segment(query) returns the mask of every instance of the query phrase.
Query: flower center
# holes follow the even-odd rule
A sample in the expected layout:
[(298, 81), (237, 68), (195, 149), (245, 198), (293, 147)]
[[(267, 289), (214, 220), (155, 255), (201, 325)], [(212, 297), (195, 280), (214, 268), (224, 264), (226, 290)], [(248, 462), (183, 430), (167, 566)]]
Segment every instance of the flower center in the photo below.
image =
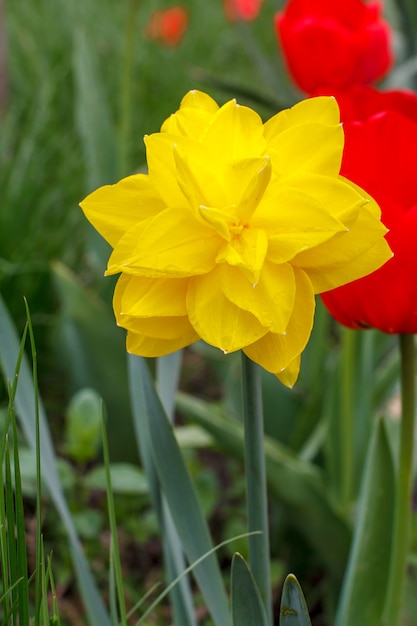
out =
[(239, 223), (240, 222), (235, 222), (237, 223), (232, 223), (230, 226), (229, 231), (233, 238), (237, 237), (241, 234), (244, 229), (248, 228), (248, 225)]

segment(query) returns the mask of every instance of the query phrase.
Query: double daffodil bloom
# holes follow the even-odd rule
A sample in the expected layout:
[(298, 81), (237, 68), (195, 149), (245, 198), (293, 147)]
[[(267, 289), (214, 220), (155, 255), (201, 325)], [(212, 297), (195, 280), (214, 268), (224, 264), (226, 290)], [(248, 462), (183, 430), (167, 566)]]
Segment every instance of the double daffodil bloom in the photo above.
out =
[(276, 375), (286, 385), (292, 386), (298, 377), (301, 354), (309, 338), (313, 324), (315, 295), (373, 272), (391, 257), (377, 203), (363, 190), (339, 175), (344, 142), (337, 101), (329, 97), (312, 98), (277, 114), (264, 124), (256, 112), (231, 100), (221, 107), (205, 93), (193, 90), (184, 97), (179, 110), (165, 121), (160, 132), (145, 137), (149, 173), (132, 175), (111, 186), (100, 187), (80, 204), (89, 220), (113, 248), (106, 274), (121, 274), (114, 293), (114, 307), (117, 323), (127, 330), (127, 351), (149, 357), (165, 355), (201, 339), (227, 353), (242, 349), (248, 357)]

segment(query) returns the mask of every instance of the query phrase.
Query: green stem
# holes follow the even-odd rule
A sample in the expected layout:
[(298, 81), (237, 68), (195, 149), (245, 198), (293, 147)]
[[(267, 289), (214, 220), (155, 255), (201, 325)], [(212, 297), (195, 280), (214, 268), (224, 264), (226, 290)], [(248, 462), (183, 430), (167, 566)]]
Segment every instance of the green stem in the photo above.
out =
[(342, 330), (343, 354), (341, 376), (342, 401), (340, 410), (341, 414), (340, 434), (341, 436), (340, 446), (341, 460), (341, 479), (340, 498), (342, 509), (348, 512), (352, 497), (354, 462), (354, 426), (355, 428), (353, 405), (354, 379), (355, 341), (356, 337), (354, 331), (344, 328)]
[(267, 494), (264, 446), (264, 432), (261, 381), (261, 371), (259, 367), (245, 356), (242, 351), (242, 379), (245, 447), (245, 467), (247, 496), (248, 532), (261, 531), (262, 534), (253, 535), (249, 536), (249, 565), (264, 602), (268, 619), (268, 623), (272, 625), (272, 607), (270, 573), (270, 559)]
[(398, 7), (401, 13), (403, 29), (406, 36), (405, 39), (407, 57), (411, 57), (415, 54), (416, 46), (414, 28), (417, 22), (417, 12), (414, 0), (397, 0)]
[(388, 626), (398, 626), (402, 605), (406, 573), (406, 563), (410, 540), (411, 518), (412, 474), (415, 402), (414, 335), (410, 334), (399, 335), (401, 360), (401, 384), (402, 414), (400, 438), (400, 446), (397, 473), (396, 500), (394, 516), (393, 541), (387, 599), (384, 614), (385, 618), (384, 623)]

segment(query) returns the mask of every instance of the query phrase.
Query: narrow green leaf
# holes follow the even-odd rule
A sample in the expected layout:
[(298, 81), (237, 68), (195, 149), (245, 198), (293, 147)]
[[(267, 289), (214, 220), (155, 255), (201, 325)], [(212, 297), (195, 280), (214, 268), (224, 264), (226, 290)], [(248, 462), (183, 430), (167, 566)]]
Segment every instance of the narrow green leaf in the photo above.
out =
[(51, 554), (48, 558), (48, 574), (50, 587), (51, 591), (52, 601), (52, 616), (50, 619), (50, 626), (61, 626), (61, 623), (59, 611), (57, 598), (55, 582), (52, 569), (52, 558)]
[(40, 578), (41, 594), (40, 616), (40, 620), (39, 624), (42, 626), (46, 626), (49, 622), (48, 599), (48, 578), (46, 570), (44, 552), (44, 548), (43, 539), (41, 535), (41, 544), (40, 549), (41, 557), (40, 566), (37, 572), (37, 578)]
[[(146, 618), (150, 615), (152, 611), (161, 601), (167, 594), (171, 592), (172, 588), (179, 584), (181, 579), (196, 568), (201, 563), (207, 559), (211, 555), (224, 546), (240, 539), (245, 538), (253, 534), (259, 534), (257, 531), (252, 533), (246, 533), (233, 537), (218, 544), (208, 552), (204, 554), (198, 559), (184, 570), (178, 578), (172, 581), (164, 591), (160, 593), (158, 597), (153, 602), (150, 607), (146, 610), (137, 623), (136, 626), (138, 626), (143, 623)], [(142, 598), (137, 606), (143, 603), (144, 598)]]
[[(9, 579), (12, 584), (16, 581), (21, 579), (18, 575), (17, 552), (17, 548), (15, 535), (13, 531), (15, 524), (14, 497), (11, 471), (10, 454), (9, 449), (7, 445), (5, 455), (5, 506), (7, 530), (6, 533), (7, 555), (7, 559), (9, 567)], [(13, 624), (16, 620), (16, 608), (18, 605), (19, 587), (12, 587), (11, 594), (11, 603), (13, 607), (13, 613), (14, 619)]]
[[(291, 515), (291, 521), (315, 549), (318, 555), (337, 580), (341, 581), (348, 553), (350, 541), (350, 531), (345, 520), (335, 509), (329, 499), (319, 470), (310, 463), (299, 458), (289, 449), (275, 440), (265, 435), (265, 448), (267, 480), (271, 495), (276, 498), (285, 505), (287, 514)], [(241, 424), (217, 407), (180, 392), (177, 396), (177, 409), (192, 421), (197, 423), (213, 436), (220, 448), (234, 455), (238, 458), (243, 458), (243, 433)]]
[(336, 626), (352, 626), (352, 624), (366, 624), (366, 626), (379, 626), (385, 601), (389, 571), (394, 502), (394, 474), (393, 463), (384, 420), (378, 420), (375, 424), (365, 468), (355, 526), (353, 541), (336, 620)]
[(231, 602), (233, 626), (268, 626), (268, 622), (263, 603), (259, 590), (246, 562), (240, 554), (235, 553), (232, 561), (231, 576)]
[(76, 98), (76, 119), (79, 133), (81, 138), (88, 175), (88, 188), (93, 189), (104, 183), (114, 182), (116, 174), (116, 157), (117, 153), (116, 136), (111, 117), (111, 113), (97, 62), (97, 52), (87, 34), (80, 30), (76, 30), (74, 38), (73, 69), (75, 78)]
[(134, 462), (138, 461), (131, 415), (127, 380), (126, 353), (124, 332), (116, 326), (111, 308), (95, 293), (85, 287), (74, 273), (62, 263), (56, 262), (52, 267), (54, 284), (61, 305), (55, 337), (59, 354), (65, 354), (63, 361), (73, 388), (78, 389), (89, 387), (96, 390), (104, 402), (108, 415), (107, 430), (112, 461)]
[(308, 610), (302, 590), (295, 576), (290, 573), (286, 578), (283, 588), (281, 600), (279, 626), (311, 626), (311, 623)]
[[(185, 568), (185, 561), (180, 541), (168, 507), (163, 497), (152, 454), (148, 428), (146, 410), (144, 410), (143, 399), (136, 379), (140, 375), (136, 368), (136, 363), (135, 359), (129, 359), (129, 370), (130, 392), (138, 447), (148, 481), (152, 503), (156, 513), (161, 531), (166, 576), (169, 583), (178, 579), (178, 585), (173, 586), (170, 593), (170, 600), (172, 605), (174, 626), (196, 626), (196, 621), (191, 589), (188, 577), (182, 575)], [(181, 361), (181, 353), (179, 352), (157, 360), (157, 381), (160, 398), (166, 412), (171, 418), (173, 413), (175, 394), (179, 377)]]
[(7, 528), (6, 518), (5, 489), (4, 460), (6, 451), (7, 437), (7, 427), (1, 435), (0, 444), (0, 572), (3, 585), (2, 586), (3, 593), (0, 598), (0, 605), (4, 615), (9, 615), (11, 607), (11, 592), (12, 582), (10, 578), (9, 563), (7, 543), (7, 536), (6, 532)]
[[(132, 357), (128, 360), (134, 372), (133, 380), (136, 387), (137, 402), (141, 407), (138, 412), (147, 419), (141, 422), (142, 434), (147, 429), (152, 451), (153, 458), (164, 493), (186, 556), (190, 562), (196, 561), (199, 557), (213, 549), (208, 528), (188, 472), (185, 466), (179, 447), (155, 389), (144, 359)], [(197, 567), (194, 573), (206, 603), (215, 623), (219, 626), (231, 625), (227, 599), (221, 574), (216, 558), (213, 554)]]
[(127, 619), (126, 606), (124, 594), (123, 580), (117, 531), (117, 527), (115, 507), (112, 488), (110, 468), (110, 462), (106, 430), (105, 425), (105, 414), (103, 408), (101, 435), (102, 433), (103, 456), (106, 475), (106, 489), (111, 538), (110, 549), (110, 557), (113, 564), (114, 572), (115, 587), (117, 598), (117, 604), (119, 609), (121, 625), (127, 626)]
[[(40, 426), (39, 403), (38, 375), (36, 346), (31, 318), (27, 300), (25, 298), (25, 305), (31, 350), (32, 362), (33, 383), (35, 395), (34, 397), (35, 411), (35, 446), (36, 468), (36, 556), (35, 554), (36, 567), (35, 572), (40, 572), (42, 563), (44, 558), (43, 547), (42, 524), (42, 481), (41, 458)], [(35, 624), (39, 617), (41, 608), (42, 596), (42, 582), (39, 575), (36, 575), (35, 584)]]
[[(178, 579), (178, 584), (174, 586), (170, 594), (172, 605), (174, 626), (182, 626), (186, 624), (190, 626), (197, 626), (193, 598), (189, 576), (183, 576), (186, 565), (183, 549), (170, 511), (164, 497), (162, 503), (162, 515), (161, 526), (164, 536), (163, 545), (167, 576), (169, 581)], [(182, 350), (156, 360), (156, 389), (162, 405), (169, 420), (172, 424), (175, 408), (175, 397), (178, 387), (182, 362)]]
[(175, 406), (175, 397), (178, 387), (181, 369), (182, 359), (182, 351), (181, 350), (156, 360), (156, 387), (161, 403), (168, 418), (172, 422)]
[(17, 431), (15, 417), (13, 413), (12, 418), (13, 445), (14, 471), (15, 509), (16, 544), (17, 552), (17, 563), (18, 577), (22, 579), (18, 587), (19, 597), (19, 622), (23, 624), (29, 623), (29, 602), (28, 579), (28, 568), (26, 546), (26, 535), (24, 511), (21, 479), (19, 459)]
[[(25, 547), (25, 532), (21, 486), (21, 480), (17, 444), (17, 439), (14, 404), (19, 373), (24, 351), (24, 347), (27, 331), (26, 324), (20, 344), (13, 378), (7, 380), (9, 398), (7, 416), (4, 430), (0, 443), (0, 521), (1, 533), (0, 537), (2, 561), (3, 581), (3, 588), (6, 592), (4, 596), (4, 613), (16, 616), (15, 611), (18, 607), (19, 617), (23, 616), (27, 622), (28, 616), (23, 606), (25, 591), (27, 601), (27, 567)], [(12, 422), (12, 442), (14, 457), (14, 483), (12, 479), (10, 452), (9, 427)], [(3, 474), (3, 461), (4, 463), (4, 477)], [(16, 537), (14, 531), (16, 526)]]
[[(51, 497), (61, 518), (69, 538), (72, 556), (80, 589), (89, 617), (92, 626), (105, 626), (109, 625), (109, 619), (101, 598), (90, 571), (73, 523), (66, 501), (63, 494), (57, 469), (56, 460), (45, 411), (39, 398), (39, 409), (40, 445), (42, 461), (42, 475)], [(29, 445), (36, 450), (36, 422), (35, 391), (29, 366), (26, 357), (23, 357), (15, 400), (16, 412)], [(0, 363), (5, 379), (14, 380), (15, 369), (19, 353), (19, 343), (15, 329), (3, 301), (0, 296)]]

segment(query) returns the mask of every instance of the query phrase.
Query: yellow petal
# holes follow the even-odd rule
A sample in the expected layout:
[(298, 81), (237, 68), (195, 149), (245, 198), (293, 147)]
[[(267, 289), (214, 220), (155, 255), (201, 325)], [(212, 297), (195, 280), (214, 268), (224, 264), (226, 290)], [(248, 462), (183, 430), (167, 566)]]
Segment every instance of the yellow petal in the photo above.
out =
[(179, 139), (173, 135), (162, 133), (156, 133), (151, 135), (146, 136), (144, 140), (146, 147), (147, 161), (150, 181), (158, 191), (164, 202), (165, 206), (172, 207), (180, 207), (187, 204), (178, 182), (176, 164), (174, 158), (174, 145)]
[(184, 337), (194, 336), (194, 332), (190, 324), (187, 316), (158, 317), (146, 318), (141, 318), (123, 314), (116, 317), (118, 325), (136, 334), (139, 334), (158, 339), (173, 340)]
[[(286, 193), (294, 193), (294, 190), (301, 192), (312, 198), (330, 215), (344, 223), (347, 226), (356, 220), (361, 207), (370, 202), (370, 197), (365, 191), (342, 176), (332, 176), (317, 174), (298, 174), (293, 177), (287, 179), (282, 183), (282, 187), (286, 189)], [(380, 216), (380, 211), (378, 206), (374, 212), (375, 220), (379, 222)], [(275, 186), (271, 185), (271, 195), (273, 192)]]
[(137, 174), (123, 179), (116, 184), (101, 187), (86, 197), (80, 204), (87, 218), (113, 248), (125, 231), (132, 227), (135, 223), (148, 218), (162, 211), (165, 207), (161, 197), (147, 175)]
[(177, 142), (174, 148), (174, 157), (176, 168), (176, 172), (178, 183), (184, 195), (188, 200), (191, 207), (195, 210), (201, 205), (217, 207), (221, 207), (228, 203), (227, 197), (224, 190), (222, 182), (223, 172), (219, 166), (218, 159), (215, 153), (211, 154), (205, 146), (196, 142), (182, 140)]
[(193, 109), (202, 110), (211, 113), (216, 113), (219, 107), (215, 100), (211, 96), (206, 93), (199, 90), (191, 90), (182, 98), (180, 106), (181, 109)]
[(326, 291), (355, 280), (376, 270), (392, 257), (392, 253), (383, 236), (386, 232), (386, 228), (375, 216), (375, 212), (379, 210), (378, 206), (369, 196), (369, 202), (360, 210), (357, 220), (351, 225), (348, 232), (341, 234), (313, 249), (302, 252), (293, 259), (293, 264), (303, 268), (311, 279), (316, 294)]
[[(268, 234), (268, 259), (278, 264), (288, 261), (301, 251), (316, 246), (333, 237), (336, 233), (348, 231), (347, 226), (331, 213), (320, 200), (303, 192), (300, 181), (299, 188), (292, 188), (285, 184), (271, 183), (252, 220), (253, 227), (261, 228)], [(362, 197), (355, 195), (351, 209), (356, 217), (361, 206), (365, 201)]]
[(202, 220), (215, 230), (218, 234), (221, 237), (226, 241), (230, 241), (234, 236), (233, 229), (238, 227), (238, 219), (234, 212), (236, 208), (232, 206), (225, 209), (220, 209), (209, 206), (201, 205), (199, 208), (198, 213)]
[(224, 243), (216, 258), (216, 263), (225, 263), (240, 268), (252, 285), (256, 284), (259, 280), (260, 275), (268, 249), (268, 241), (266, 233), (262, 230), (249, 228), (243, 228), (240, 234), (233, 238), (228, 242)]
[(204, 145), (217, 154), (219, 159), (223, 162), (229, 163), (243, 159), (261, 156), (265, 152), (266, 144), (263, 134), (263, 126), (262, 121), (258, 114), (250, 108), (239, 105), (233, 100), (224, 104), (213, 117), (202, 139)]
[[(132, 277), (122, 275), (119, 280), (114, 293), (113, 304), (117, 324), (136, 335), (142, 335), (156, 339), (160, 339), (172, 341), (182, 340), (187, 337), (187, 344), (195, 340), (195, 332), (190, 325), (187, 314), (178, 315), (172, 312), (181, 310), (177, 307), (171, 307), (171, 311), (171, 315), (164, 315), (155, 311), (153, 317), (142, 317), (143, 310), (140, 310), (140, 316), (136, 316), (134, 307), (130, 308), (126, 307), (124, 302), (126, 294), (129, 288), (137, 282), (136, 277)], [(162, 305), (160, 311), (164, 310)], [(169, 309), (168, 305), (165, 310)]]
[(187, 298), (187, 307), (190, 321), (195, 330), (203, 340), (227, 353), (235, 351), (263, 336), (267, 331), (252, 314), (239, 308), (230, 302), (222, 293), (220, 283), (221, 277), (219, 271), (215, 270), (208, 275), (191, 278)]
[(185, 95), (181, 102), (180, 109), (169, 117), (163, 124), (161, 128), (161, 132), (190, 137), (198, 140), (207, 126), (212, 116), (219, 108), (216, 102), (208, 95), (201, 91), (193, 90)]
[(188, 279), (166, 278), (148, 278), (122, 274), (117, 282), (114, 294), (113, 306), (118, 315), (122, 314), (141, 317), (148, 317), (183, 316), (187, 314), (186, 305), (186, 296), (188, 285)]
[(188, 335), (179, 336), (175, 339), (167, 340), (149, 337), (129, 331), (127, 335), (127, 341), (126, 346), (129, 353), (145, 357), (153, 357), (164, 356), (192, 344), (193, 343), (198, 340), (198, 336), (193, 331)]
[(268, 371), (276, 375), (280, 374), (291, 365), (304, 349), (310, 336), (314, 317), (315, 303), (313, 289), (309, 278), (299, 269), (295, 268), (296, 290), (293, 312), (288, 324), (285, 335), (270, 332), (254, 343), (244, 348), (244, 352), (249, 358), (258, 363)]
[(184, 277), (208, 272), (213, 268), (221, 240), (213, 230), (197, 221), (188, 210), (167, 209), (155, 217), (132, 228), (126, 233), (118, 243), (109, 260), (107, 274), (122, 272), (150, 277)]
[(255, 286), (251, 284), (239, 269), (224, 264), (218, 269), (221, 273), (221, 287), (224, 294), (230, 301), (241, 309), (248, 311), (254, 315), (264, 327), (275, 333), (283, 333), (286, 329), (293, 310), (296, 286), (293, 270), (290, 265), (274, 265), (270, 263), (265, 263), (260, 278), (259, 283)]
[(340, 114), (339, 107), (335, 98), (333, 97), (320, 96), (303, 100), (292, 107), (280, 112), (268, 120), (265, 124), (264, 130), (265, 136), (268, 142), (272, 141), (276, 136), (284, 131), (290, 126), (294, 126), (308, 122), (327, 124), (332, 126), (340, 123)]
[(299, 355), (293, 359), (286, 369), (281, 372), (276, 374), (277, 378), (287, 387), (292, 388), (297, 381), (300, 369), (301, 359), (301, 355)]
[(332, 126), (311, 121), (296, 126), (292, 126), (279, 134), (277, 138), (268, 144), (267, 153), (271, 159), (273, 174), (281, 178), (302, 173), (315, 173), (331, 175), (337, 175), (340, 169), (344, 143), (344, 134), (342, 126), (339, 124)]
[[(230, 169), (230, 175), (227, 179), (228, 183), (228, 187), (232, 187), (237, 209), (237, 213), (239, 218), (242, 223), (247, 223), (256, 209), (269, 184), (272, 172), (270, 158), (268, 157), (263, 157), (259, 159), (247, 159), (236, 163)], [(234, 197), (230, 194), (230, 201)]]

